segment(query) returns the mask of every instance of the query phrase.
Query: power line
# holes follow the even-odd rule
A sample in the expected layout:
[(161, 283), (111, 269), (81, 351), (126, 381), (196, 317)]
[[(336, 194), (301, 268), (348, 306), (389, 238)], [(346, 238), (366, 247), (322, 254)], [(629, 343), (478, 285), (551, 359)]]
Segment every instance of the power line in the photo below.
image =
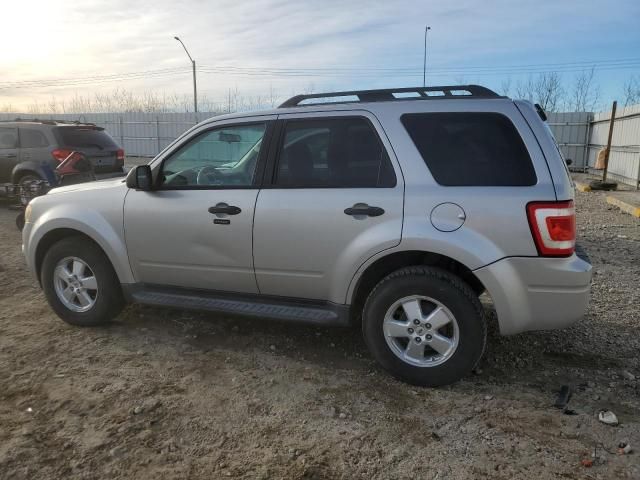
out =
[[(343, 66), (307, 67), (244, 67), (232, 65), (213, 66), (204, 64), (197, 70), (201, 74), (222, 74), (231, 76), (285, 78), (297, 77), (318, 78), (338, 77), (381, 78), (417, 77), (423, 73), (421, 69), (409, 67)], [(640, 69), (640, 58), (635, 58), (557, 63), (548, 63), (494, 66), (442, 67), (430, 68), (430, 75), (438, 77), (448, 77), (457, 75), (483, 76), (578, 72), (590, 69), (598, 71)], [(170, 68), (114, 74), (52, 79), (40, 79), (0, 82), (0, 90), (27, 88), (58, 87), (69, 87), (87, 85), (98, 85), (104, 83), (167, 77), (189, 73), (190, 69), (183, 67)]]

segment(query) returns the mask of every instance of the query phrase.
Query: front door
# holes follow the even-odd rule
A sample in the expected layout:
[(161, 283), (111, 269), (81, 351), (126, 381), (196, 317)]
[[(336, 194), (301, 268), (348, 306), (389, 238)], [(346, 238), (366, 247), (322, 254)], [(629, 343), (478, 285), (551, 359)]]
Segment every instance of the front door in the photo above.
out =
[(254, 226), (254, 256), (256, 275), (260, 292), (266, 294), (344, 303), (348, 286), (356, 268), (373, 255), (400, 243), (403, 217), (403, 182), (401, 173), (379, 134), (380, 128), (374, 116), (364, 112), (358, 115), (334, 112), (312, 114), (280, 115), (281, 132), (271, 183), (259, 191)]
[(18, 140), (17, 129), (13, 127), (4, 127), (0, 126), (0, 183), (7, 183), (11, 181), (11, 172), (18, 162)]
[(125, 234), (130, 263), (137, 281), (148, 284), (237, 292), (257, 293), (252, 256), (252, 233), (254, 210), (261, 174), (261, 167), (271, 123), (268, 116), (238, 124), (227, 124), (201, 129), (163, 159), (159, 167), (153, 166), (156, 189), (152, 191), (129, 191), (125, 203)]

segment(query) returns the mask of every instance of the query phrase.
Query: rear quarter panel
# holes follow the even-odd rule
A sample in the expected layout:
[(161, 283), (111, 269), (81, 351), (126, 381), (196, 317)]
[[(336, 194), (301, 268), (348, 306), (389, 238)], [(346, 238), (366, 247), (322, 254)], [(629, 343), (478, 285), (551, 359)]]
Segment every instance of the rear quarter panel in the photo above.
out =
[[(535, 200), (555, 200), (556, 196), (550, 173), (542, 151), (531, 129), (513, 102), (507, 99), (448, 100), (390, 102), (371, 109), (380, 121), (391, 142), (402, 169), (405, 180), (405, 207), (402, 240), (397, 250), (423, 250), (442, 254), (457, 260), (473, 270), (508, 256), (537, 256), (537, 251), (529, 227), (526, 214), (526, 204)], [(403, 113), (434, 112), (500, 112), (509, 118), (522, 138), (528, 150), (536, 173), (537, 184), (526, 187), (460, 187), (440, 186), (434, 179), (401, 121)], [(430, 216), (432, 209), (443, 202), (452, 202), (462, 207), (466, 215), (463, 226), (454, 232), (440, 232), (431, 225)]]

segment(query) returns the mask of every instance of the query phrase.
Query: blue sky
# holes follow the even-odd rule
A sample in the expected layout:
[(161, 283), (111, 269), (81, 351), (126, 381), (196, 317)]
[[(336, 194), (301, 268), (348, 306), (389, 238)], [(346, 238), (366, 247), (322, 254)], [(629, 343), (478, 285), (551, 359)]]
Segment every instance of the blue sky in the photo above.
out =
[(58, 1), (37, 0), (3, 5), (3, 28), (0, 32), (1, 44), (14, 46), (0, 50), (0, 106), (11, 104), (15, 109), (33, 103), (124, 88), (136, 93), (191, 94), (190, 62), (173, 36), (180, 35), (199, 65), (198, 84), (201, 95), (223, 103), (230, 88), (245, 96), (274, 94), (280, 98), (304, 91), (421, 85), (422, 79), (424, 25), (429, 24), (427, 84), (478, 83), (497, 89), (510, 80), (513, 86), (542, 71), (558, 71), (568, 90), (577, 74), (595, 65), (595, 81), (600, 85), (602, 105), (622, 96), (623, 83), (633, 75), (640, 78), (640, 0), (597, 1), (482, 1), (478, 0), (374, 2), (370, 1), (298, 0), (180, 0), (109, 0)]

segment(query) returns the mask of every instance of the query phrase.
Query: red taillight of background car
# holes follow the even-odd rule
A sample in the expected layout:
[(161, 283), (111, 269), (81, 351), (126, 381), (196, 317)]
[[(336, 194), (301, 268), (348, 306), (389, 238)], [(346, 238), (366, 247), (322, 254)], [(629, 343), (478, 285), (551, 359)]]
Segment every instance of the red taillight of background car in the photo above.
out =
[(527, 205), (527, 214), (530, 226), (538, 252), (541, 256), (554, 257), (566, 257), (572, 255), (575, 249), (576, 233), (575, 210), (573, 200), (558, 202), (532, 202)]
[(64, 149), (56, 149), (51, 152), (51, 153), (54, 159), (60, 162), (64, 161), (73, 151), (74, 150)]
[(116, 159), (119, 161), (124, 161), (125, 157), (125, 151), (122, 149), (118, 149), (116, 153)]

